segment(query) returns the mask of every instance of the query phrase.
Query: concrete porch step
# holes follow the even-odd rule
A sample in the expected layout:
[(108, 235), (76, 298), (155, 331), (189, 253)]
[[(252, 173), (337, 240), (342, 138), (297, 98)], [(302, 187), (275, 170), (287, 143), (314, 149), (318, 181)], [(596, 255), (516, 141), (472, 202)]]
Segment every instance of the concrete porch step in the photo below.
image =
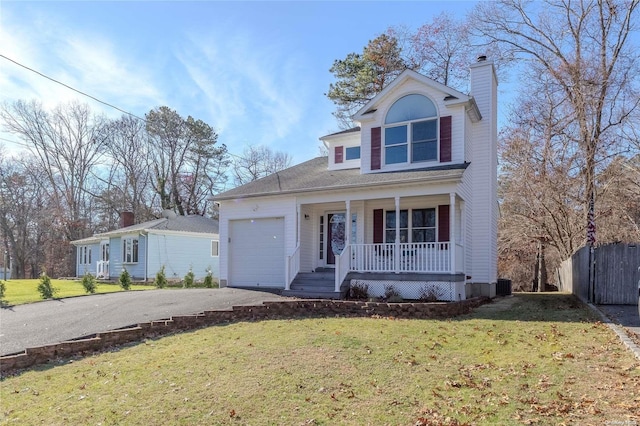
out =
[(288, 296), (306, 298), (342, 299), (346, 294), (346, 291), (335, 292), (335, 269), (319, 268), (314, 272), (309, 272), (299, 273), (290, 285), (290, 290), (284, 290), (282, 293), (283, 296)]

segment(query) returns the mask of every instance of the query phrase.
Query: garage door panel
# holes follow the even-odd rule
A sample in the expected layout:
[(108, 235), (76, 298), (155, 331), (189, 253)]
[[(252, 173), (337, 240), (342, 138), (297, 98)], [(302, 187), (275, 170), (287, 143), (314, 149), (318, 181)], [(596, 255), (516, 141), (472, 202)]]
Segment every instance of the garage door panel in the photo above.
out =
[(230, 266), (229, 282), (231, 286), (264, 287), (284, 287), (285, 276), (284, 265), (285, 252), (284, 231), (284, 218), (266, 218), (264, 219), (242, 220), (230, 221), (230, 228), (229, 256)]

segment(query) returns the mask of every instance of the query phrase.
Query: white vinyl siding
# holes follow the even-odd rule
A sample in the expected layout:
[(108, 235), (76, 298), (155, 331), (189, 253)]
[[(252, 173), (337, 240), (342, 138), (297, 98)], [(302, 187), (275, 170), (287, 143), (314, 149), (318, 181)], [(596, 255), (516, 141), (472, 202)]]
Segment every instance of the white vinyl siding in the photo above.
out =
[(151, 280), (163, 265), (167, 276), (171, 279), (181, 279), (191, 270), (194, 274), (196, 279), (203, 279), (207, 273), (210, 269), (215, 280), (219, 278), (219, 258), (212, 255), (213, 244), (220, 241), (211, 238), (213, 234), (192, 234), (186, 235), (182, 234), (166, 234), (158, 232), (148, 234), (149, 251), (147, 275)]

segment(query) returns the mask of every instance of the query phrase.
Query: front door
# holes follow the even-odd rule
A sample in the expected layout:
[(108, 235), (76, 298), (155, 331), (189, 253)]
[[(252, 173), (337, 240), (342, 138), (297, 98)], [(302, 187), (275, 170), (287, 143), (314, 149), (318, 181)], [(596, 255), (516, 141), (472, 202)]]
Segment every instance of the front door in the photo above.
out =
[(97, 263), (97, 270), (96, 272), (98, 277), (103, 278), (109, 278), (109, 241), (107, 240), (105, 241), (101, 241), (100, 248), (100, 259)]
[(328, 226), (327, 239), (327, 264), (331, 265), (335, 265), (335, 256), (341, 254), (345, 246), (346, 236), (346, 213), (342, 212), (337, 213), (329, 213), (327, 217)]

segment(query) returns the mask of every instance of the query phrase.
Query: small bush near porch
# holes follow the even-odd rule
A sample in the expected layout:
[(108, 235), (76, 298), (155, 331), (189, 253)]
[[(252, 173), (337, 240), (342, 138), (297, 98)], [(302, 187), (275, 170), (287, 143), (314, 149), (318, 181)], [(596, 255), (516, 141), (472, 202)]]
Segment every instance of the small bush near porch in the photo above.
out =
[(0, 422), (28, 424), (223, 424), (350, 425), (575, 424), (640, 423), (640, 363), (620, 342), (616, 335), (570, 294), (550, 294), (517, 294), (505, 304), (491, 303), (466, 316), (450, 320), (395, 320), (391, 318), (339, 318), (261, 321), (217, 326), (154, 340), (66, 363), (53, 363), (2, 380), (0, 398), (3, 402)]

